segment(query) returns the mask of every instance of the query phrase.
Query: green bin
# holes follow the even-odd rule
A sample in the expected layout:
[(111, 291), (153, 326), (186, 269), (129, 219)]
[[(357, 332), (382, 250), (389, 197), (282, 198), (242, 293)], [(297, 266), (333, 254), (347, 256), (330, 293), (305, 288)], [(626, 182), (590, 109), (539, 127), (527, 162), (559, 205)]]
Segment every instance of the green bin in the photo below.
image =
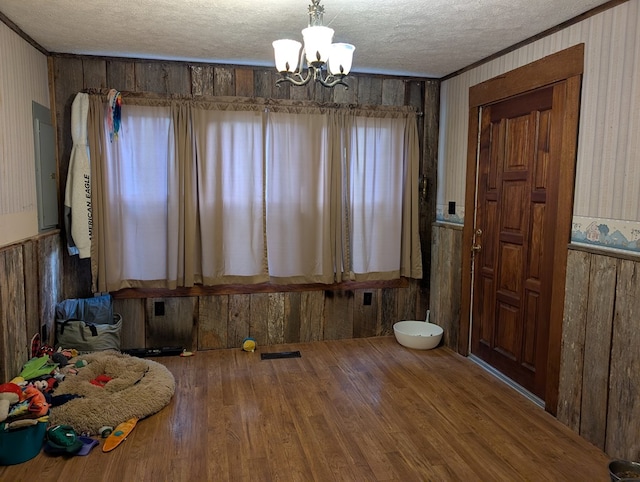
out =
[(0, 465), (13, 465), (25, 462), (33, 458), (39, 453), (42, 448), (48, 423), (44, 422), (38, 422), (37, 424), (20, 428), (13, 430), (0, 430)]

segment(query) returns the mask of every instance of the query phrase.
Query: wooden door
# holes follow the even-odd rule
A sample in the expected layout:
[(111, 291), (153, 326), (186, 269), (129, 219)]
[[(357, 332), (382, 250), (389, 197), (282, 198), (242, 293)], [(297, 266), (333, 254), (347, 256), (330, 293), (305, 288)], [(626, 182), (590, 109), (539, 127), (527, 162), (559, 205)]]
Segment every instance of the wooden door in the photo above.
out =
[(561, 134), (552, 120), (560, 117), (554, 110), (562, 109), (563, 105), (554, 105), (554, 89), (563, 90), (562, 84), (543, 88), (483, 107), (481, 115), (476, 218), (472, 315), (473, 319), (471, 349), (473, 353), (528, 390), (544, 400), (545, 394), (552, 272), (555, 216), (557, 199), (554, 188), (560, 163), (549, 161), (561, 158), (554, 151), (550, 133)]
[[(469, 90), (469, 124), (465, 200), (465, 218), (462, 243), (462, 279), (458, 351), (465, 356), (474, 349), (516, 381), (545, 400), (545, 409), (553, 414), (557, 413), (567, 257), (572, 221), (581, 83), (584, 61), (584, 44), (578, 44), (473, 86)], [(512, 99), (535, 101), (529, 94), (544, 90), (552, 86), (552, 107), (550, 111), (532, 106), (528, 113), (535, 112), (536, 124), (541, 126), (548, 116), (549, 142), (546, 164), (546, 188), (541, 191), (530, 176), (538, 176), (544, 173), (528, 164), (526, 168), (528, 187), (519, 190), (527, 199), (529, 210), (522, 213), (522, 239), (522, 264), (518, 269), (501, 272), (497, 252), (498, 248), (504, 248), (502, 263), (512, 262), (509, 256), (518, 253), (516, 237), (511, 225), (504, 224), (507, 235), (503, 243), (496, 234), (491, 248), (491, 237), (486, 233), (476, 237), (477, 208), (480, 221), (490, 224), (491, 207), (495, 207), (494, 216), (513, 216), (514, 205), (502, 202), (504, 187), (513, 192), (517, 185), (516, 181), (518, 162), (511, 161), (496, 171), (496, 186), (501, 189), (499, 198), (490, 188), (481, 196), (479, 190), (489, 177), (480, 173), (479, 160), (490, 155), (489, 147), (500, 150), (491, 135), (501, 129), (490, 130), (492, 116), (505, 119), (503, 141), (522, 151), (507, 135), (520, 131), (525, 118), (529, 118), (525, 111), (504, 115), (511, 107), (503, 102)], [(511, 306), (506, 302), (500, 305), (501, 315), (509, 315), (514, 324), (506, 324), (508, 316), (502, 317), (503, 325), (496, 325), (494, 317), (498, 303), (496, 283), (505, 282), (507, 288), (515, 286), (518, 298)], [(532, 319), (544, 321), (548, 332), (546, 345), (541, 327), (527, 324), (527, 329), (535, 328), (534, 334), (525, 330), (523, 322), (537, 309), (549, 314), (547, 318), (537, 313)], [(537, 255), (540, 260), (540, 275), (511, 281), (511, 271), (525, 273)], [(480, 279), (484, 279), (491, 300), (479, 304)], [(476, 276), (484, 267), (487, 272), (494, 270), (493, 277)], [(480, 252), (471, 251), (475, 243), (484, 247)], [(492, 253), (496, 261), (485, 260), (487, 252)], [(543, 145), (536, 130), (536, 147)], [(541, 239), (549, 240), (548, 235), (554, 239), (550, 246)], [(540, 362), (546, 350), (546, 367)], [(491, 206), (489, 194), (494, 196), (495, 202)], [(500, 219), (496, 217), (493, 225), (497, 227)], [(532, 229), (532, 226), (542, 226), (544, 230)], [(535, 245), (544, 251), (536, 254)], [(472, 326), (478, 331), (474, 340)], [(482, 196), (485, 205), (477, 203)], [(535, 201), (544, 197), (544, 204)], [(544, 223), (535, 217), (544, 216)]]

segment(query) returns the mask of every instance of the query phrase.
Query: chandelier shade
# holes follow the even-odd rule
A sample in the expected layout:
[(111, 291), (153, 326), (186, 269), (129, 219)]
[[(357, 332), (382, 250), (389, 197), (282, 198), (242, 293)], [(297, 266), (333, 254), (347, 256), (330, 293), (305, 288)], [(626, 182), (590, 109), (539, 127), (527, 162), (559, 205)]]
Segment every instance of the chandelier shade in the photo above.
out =
[(296, 40), (286, 39), (282, 39), (273, 42), (276, 67), (279, 72), (287, 72), (292, 73), (297, 70), (300, 57), (300, 51), (302, 44)]
[[(276, 40), (273, 44), (276, 68), (281, 75), (276, 84), (287, 82), (300, 86), (304, 85), (313, 80), (326, 87), (333, 87), (339, 84), (348, 88), (348, 84), (344, 80), (351, 70), (355, 46), (345, 43), (332, 43), (334, 30), (321, 24), (325, 7), (320, 5), (320, 0), (313, 0), (309, 8), (309, 26), (302, 31), (304, 45), (295, 40), (288, 39)], [(306, 63), (306, 73), (303, 73)]]
[(306, 60), (310, 65), (316, 62), (326, 64), (330, 54), (334, 30), (328, 27), (320, 26), (311, 26), (302, 30)]
[(343, 43), (335, 43), (331, 45), (331, 50), (328, 63), (328, 68), (331, 75), (348, 75), (351, 69), (352, 63), (353, 53), (355, 49), (354, 45)]

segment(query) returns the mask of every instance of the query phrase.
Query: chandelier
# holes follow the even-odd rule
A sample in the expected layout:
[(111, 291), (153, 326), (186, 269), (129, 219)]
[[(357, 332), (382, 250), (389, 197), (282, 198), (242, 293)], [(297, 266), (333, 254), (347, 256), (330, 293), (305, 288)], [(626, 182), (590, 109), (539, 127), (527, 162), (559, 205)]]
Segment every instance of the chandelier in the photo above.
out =
[[(273, 42), (276, 67), (282, 77), (275, 83), (289, 82), (295, 85), (300, 86), (307, 84), (312, 79), (327, 87), (333, 87), (339, 84), (348, 88), (348, 84), (344, 80), (351, 68), (353, 53), (355, 49), (354, 45), (343, 43), (332, 43), (334, 30), (323, 25), (324, 6), (319, 5), (321, 0), (311, 0), (313, 4), (309, 5), (309, 22), (308, 27), (302, 30), (304, 46), (301, 51), (302, 44), (296, 40), (286, 39), (277, 40)], [(303, 73), (305, 59), (307, 66), (306, 76)]]

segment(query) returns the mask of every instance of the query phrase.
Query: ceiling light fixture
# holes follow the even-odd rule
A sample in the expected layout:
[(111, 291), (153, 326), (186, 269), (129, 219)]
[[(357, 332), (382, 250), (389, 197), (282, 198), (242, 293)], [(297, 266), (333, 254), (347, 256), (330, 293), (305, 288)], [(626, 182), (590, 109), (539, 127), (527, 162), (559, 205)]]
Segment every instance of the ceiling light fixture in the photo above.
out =
[[(302, 44), (296, 40), (282, 39), (273, 42), (276, 67), (282, 76), (276, 83), (289, 82), (298, 86), (306, 85), (312, 79), (327, 87), (333, 87), (339, 84), (348, 88), (348, 84), (344, 80), (351, 68), (353, 53), (355, 49), (354, 45), (343, 43), (332, 43), (334, 30), (323, 25), (324, 7), (320, 5), (320, 0), (311, 0), (313, 4), (309, 5), (309, 26), (302, 30), (304, 46), (301, 52)], [(307, 74), (303, 75), (303, 67), (305, 59), (307, 64)]]

